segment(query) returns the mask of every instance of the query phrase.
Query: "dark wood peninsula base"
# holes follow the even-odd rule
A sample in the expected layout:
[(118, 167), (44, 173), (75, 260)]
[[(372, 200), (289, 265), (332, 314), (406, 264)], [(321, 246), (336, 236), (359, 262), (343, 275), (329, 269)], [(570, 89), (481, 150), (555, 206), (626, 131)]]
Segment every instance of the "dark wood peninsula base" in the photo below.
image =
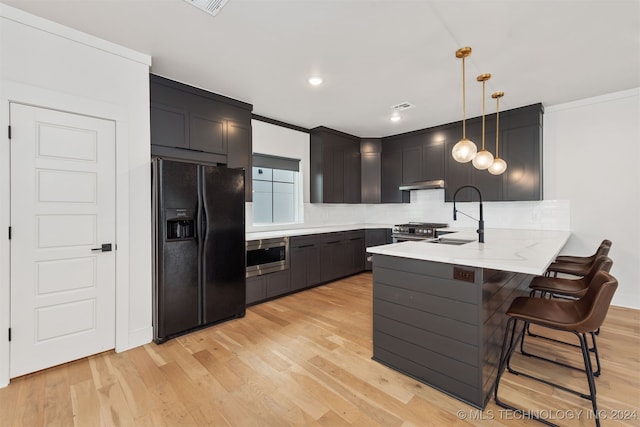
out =
[(478, 408), (484, 408), (492, 392), (497, 374), (498, 362), (506, 321), (504, 314), (515, 296), (526, 295), (532, 275), (376, 254), (373, 259), (373, 359)]

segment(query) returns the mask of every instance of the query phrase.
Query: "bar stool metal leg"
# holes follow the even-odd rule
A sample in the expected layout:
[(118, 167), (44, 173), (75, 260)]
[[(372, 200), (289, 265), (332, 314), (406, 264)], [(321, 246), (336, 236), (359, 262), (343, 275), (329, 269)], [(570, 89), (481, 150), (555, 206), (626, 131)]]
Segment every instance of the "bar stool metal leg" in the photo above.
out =
[[(560, 427), (556, 424), (552, 423), (545, 419), (539, 418), (531, 413), (500, 400), (498, 396), (499, 384), (505, 370), (509, 366), (511, 357), (516, 347), (516, 342), (520, 338), (516, 337), (517, 323), (518, 318), (510, 317), (506, 325), (504, 338), (499, 361), (498, 373), (494, 390), (494, 400), (497, 406), (513, 411), (518, 414), (521, 414), (523, 417), (533, 419), (549, 426), (556, 427)], [(520, 334), (524, 334), (528, 322), (526, 322)], [(513, 372), (517, 375), (520, 373)]]
[[(498, 388), (499, 382), (506, 368), (510, 373), (532, 379), (544, 383), (579, 396), (592, 402), (593, 414), (597, 427), (600, 427), (600, 423), (596, 400), (596, 386), (594, 376), (593, 367), (590, 356), (586, 333), (581, 334), (576, 332), (573, 333), (578, 337), (585, 367), (584, 372), (586, 373), (589, 389), (589, 395), (542, 378), (537, 377), (515, 369), (511, 365), (511, 357), (515, 348), (514, 337), (516, 328), (515, 324), (517, 319), (510, 317), (507, 327), (509, 329), (509, 322), (513, 322), (511, 337), (508, 347), (503, 343), (496, 387), (494, 394), (494, 398), (498, 406), (518, 412), (522, 414), (527, 415), (526, 411), (507, 404), (498, 398)], [(547, 425), (556, 425), (545, 420), (532, 416), (530, 417)], [(581, 370), (572, 366), (559, 363), (558, 364), (571, 368)], [(518, 336), (518, 339), (522, 339), (525, 331), (523, 328), (522, 335)], [(528, 322), (525, 321), (525, 329)], [(505, 343), (507, 338), (505, 331)], [(549, 360), (547, 359), (538, 357), (543, 360)]]
[[(584, 369), (538, 355), (529, 352), (524, 349), (524, 340), (525, 336), (523, 335), (520, 341), (520, 352), (525, 356), (547, 361), (558, 365), (584, 372)], [(595, 357), (597, 370), (592, 373), (596, 377), (600, 376), (601, 372), (601, 365), (595, 338), (596, 332), (590, 332), (592, 343), (591, 347), (588, 346), (588, 351), (594, 354)], [(527, 335), (535, 338), (539, 338), (565, 345), (574, 346), (572, 347), (580, 348), (581, 346), (576, 344), (536, 334), (530, 331), (530, 324), (527, 322), (526, 329)]]

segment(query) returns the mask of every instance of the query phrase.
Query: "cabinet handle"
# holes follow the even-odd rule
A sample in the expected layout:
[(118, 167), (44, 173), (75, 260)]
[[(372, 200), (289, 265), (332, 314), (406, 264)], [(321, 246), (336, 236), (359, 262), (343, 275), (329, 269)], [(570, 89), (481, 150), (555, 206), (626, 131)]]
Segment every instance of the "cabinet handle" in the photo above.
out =
[(334, 244), (342, 242), (340, 241), (329, 241), (331, 242), (327, 242), (327, 244)]
[(307, 245), (303, 245), (296, 247), (299, 248), (304, 248), (316, 246), (313, 244), (309, 244)]

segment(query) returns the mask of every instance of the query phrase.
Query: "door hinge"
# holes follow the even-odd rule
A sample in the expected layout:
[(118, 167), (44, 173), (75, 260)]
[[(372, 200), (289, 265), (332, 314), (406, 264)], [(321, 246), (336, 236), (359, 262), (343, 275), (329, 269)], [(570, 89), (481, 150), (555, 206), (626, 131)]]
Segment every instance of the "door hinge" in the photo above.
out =
[(8, 331), (8, 341), (11, 341), (11, 328), (9, 328)]
[(10, 124), (8, 127), (8, 139), (11, 139), (12, 137), (12, 130)]
[(11, 240), (12, 236), (12, 228), (10, 225), (8, 228), (8, 239)]

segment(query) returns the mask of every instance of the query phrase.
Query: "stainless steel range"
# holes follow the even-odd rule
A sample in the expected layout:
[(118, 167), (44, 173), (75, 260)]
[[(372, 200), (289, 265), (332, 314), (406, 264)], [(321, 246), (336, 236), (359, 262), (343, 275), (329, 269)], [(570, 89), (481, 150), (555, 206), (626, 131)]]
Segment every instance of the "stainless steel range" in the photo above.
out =
[(436, 230), (448, 227), (448, 224), (444, 223), (410, 222), (410, 223), (394, 225), (392, 232), (393, 243), (397, 243), (405, 241), (415, 241), (429, 239), (433, 239), (444, 233), (439, 232)]

